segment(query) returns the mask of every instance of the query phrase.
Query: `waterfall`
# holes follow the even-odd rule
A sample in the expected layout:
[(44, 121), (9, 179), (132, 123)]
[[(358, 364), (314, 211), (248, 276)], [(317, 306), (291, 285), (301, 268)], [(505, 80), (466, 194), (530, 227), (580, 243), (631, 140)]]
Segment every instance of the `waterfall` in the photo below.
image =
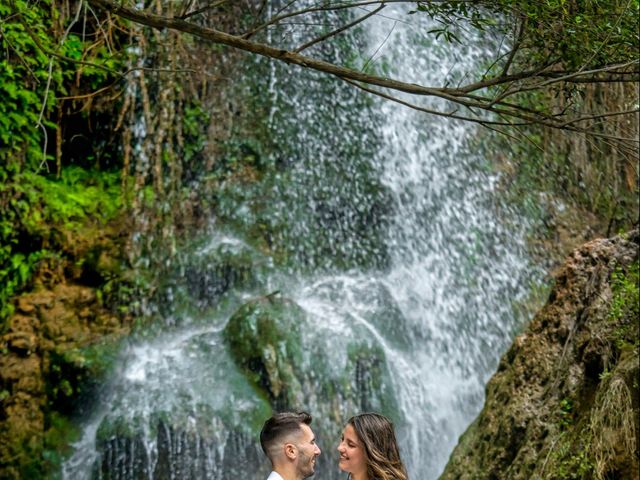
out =
[[(472, 125), (427, 115), (366, 94), (327, 76), (257, 59), (246, 68), (257, 76), (241, 88), (267, 97), (258, 99), (268, 107), (263, 121), (272, 143), (261, 161), (269, 167), (259, 184), (249, 187), (229, 181), (221, 185), (219, 214), (187, 253), (177, 278), (192, 302), (171, 307), (171, 327), (130, 342), (83, 427), (83, 434), (63, 469), (64, 479), (265, 478), (269, 469), (257, 443), (257, 431), (272, 411), (269, 402), (235, 362), (223, 335), (229, 320), (243, 304), (277, 291), (305, 312), (296, 332), (299, 405), (314, 414), (313, 426), (323, 451), (315, 478), (330, 480), (340, 478), (335, 449), (344, 420), (361, 410), (380, 410), (394, 419), (410, 479), (437, 479), (459, 437), (481, 409), (486, 381), (496, 368), (499, 357), (525, 319), (514, 307), (539, 275), (527, 259), (524, 238), (528, 223), (500, 199), (495, 187), (499, 179), (491, 167), (490, 135)], [(479, 69), (494, 56), (499, 42), (479, 37), (464, 48), (428, 37), (429, 20), (419, 15), (407, 16), (402, 6), (388, 9), (365, 29), (358, 29), (336, 47), (318, 47), (325, 57), (429, 85), (459, 81), (467, 70)], [(255, 242), (255, 231), (269, 230), (268, 250)], [(422, 105), (442, 107), (442, 103), (426, 99)]]

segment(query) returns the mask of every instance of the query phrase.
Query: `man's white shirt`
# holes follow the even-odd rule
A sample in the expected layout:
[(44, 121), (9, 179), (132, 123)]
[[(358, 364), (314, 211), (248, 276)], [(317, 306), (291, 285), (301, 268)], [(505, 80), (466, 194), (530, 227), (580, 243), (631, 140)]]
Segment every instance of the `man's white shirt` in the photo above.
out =
[(267, 479), (268, 480), (283, 480), (283, 478), (277, 472), (273, 471), (272, 471)]

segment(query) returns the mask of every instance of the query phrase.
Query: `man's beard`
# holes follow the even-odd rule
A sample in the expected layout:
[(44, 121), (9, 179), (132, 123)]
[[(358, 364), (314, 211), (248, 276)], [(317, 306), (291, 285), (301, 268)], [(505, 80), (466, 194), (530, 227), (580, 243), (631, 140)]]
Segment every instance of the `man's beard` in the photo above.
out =
[(302, 452), (299, 453), (301, 454), (300, 465), (305, 469), (299, 469), (302, 474), (303, 474), (303, 478), (308, 478), (312, 477), (315, 473), (314, 469), (315, 465), (314, 466), (313, 456), (308, 456)]

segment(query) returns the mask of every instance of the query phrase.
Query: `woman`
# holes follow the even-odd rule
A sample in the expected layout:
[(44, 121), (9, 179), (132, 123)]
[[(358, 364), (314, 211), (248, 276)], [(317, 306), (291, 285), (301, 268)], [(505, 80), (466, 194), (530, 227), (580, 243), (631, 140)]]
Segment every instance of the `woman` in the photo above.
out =
[(401, 459), (392, 423), (382, 415), (374, 413), (363, 413), (349, 419), (344, 429), (341, 441), (338, 448), (340, 454), (339, 466), (341, 470), (349, 473), (348, 479), (355, 480), (408, 480), (405, 468)]

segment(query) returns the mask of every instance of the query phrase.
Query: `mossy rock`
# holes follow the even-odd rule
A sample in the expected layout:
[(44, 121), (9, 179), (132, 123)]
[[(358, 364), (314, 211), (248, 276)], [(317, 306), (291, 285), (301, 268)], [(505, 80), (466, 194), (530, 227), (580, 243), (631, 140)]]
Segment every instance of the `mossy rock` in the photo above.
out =
[(460, 439), (440, 479), (573, 479), (638, 478), (639, 470), (636, 441), (640, 425), (638, 413), (638, 351), (637, 347), (638, 317), (638, 259), (639, 237), (636, 230), (630, 234), (590, 242), (575, 250), (558, 272), (548, 301), (502, 358), (497, 371), (487, 384), (485, 405), (481, 413)]
[(258, 475), (262, 478), (268, 474), (267, 466), (262, 453), (256, 445), (255, 435), (229, 427), (217, 418), (209, 419), (209, 433), (203, 433), (201, 429), (193, 429), (187, 424), (178, 424), (169, 420), (168, 415), (156, 415), (150, 431), (134, 433), (120, 422), (111, 425), (115, 430), (106, 437), (103, 432), (99, 445), (102, 455), (94, 464), (91, 478), (121, 478), (122, 474), (127, 478), (135, 479), (158, 478), (220, 478), (225, 480), (246, 477), (247, 472), (240, 472), (248, 465), (254, 465)]
[(47, 378), (47, 388), (50, 407), (64, 414), (78, 413), (100, 386), (106, 375), (110, 371), (116, 360), (121, 344), (115, 340), (106, 339), (99, 343), (83, 347), (71, 347), (67, 345), (59, 345), (49, 353), (49, 374)]
[(267, 393), (272, 404), (277, 408), (285, 408), (300, 404), (302, 391), (298, 371), (302, 362), (301, 341), (301, 325), (305, 317), (304, 311), (292, 301), (273, 295), (256, 299), (242, 306), (230, 319), (223, 334), (235, 361), (255, 385), (261, 388)]
[(198, 248), (193, 252), (191, 248), (187, 248), (188, 253), (183, 261), (179, 262), (177, 275), (185, 281), (190, 303), (195, 301), (201, 306), (211, 306), (217, 304), (224, 295), (231, 290), (253, 290), (261, 285), (265, 270), (269, 268), (269, 259), (244, 242), (234, 238), (225, 236), (209, 240), (209, 245)]
[[(180, 366), (170, 360), (176, 360), (176, 350), (171, 348), (164, 358), (170, 361), (134, 366), (135, 375), (131, 379), (126, 371), (122, 382), (114, 382), (107, 400), (108, 414), (102, 419), (96, 434), (96, 450), (99, 454), (92, 478), (115, 478), (126, 468), (126, 478), (233, 478), (227, 471), (237, 471), (237, 466), (227, 465), (229, 459), (235, 458), (242, 465), (258, 465), (263, 457), (255, 440), (263, 423), (272, 413), (268, 399), (250, 383), (221, 344), (220, 331), (214, 329), (203, 333), (197, 332), (172, 346), (180, 349)], [(147, 380), (140, 384), (142, 376)]]
[(349, 344), (347, 367), (344, 372), (349, 375), (352, 386), (352, 396), (351, 400), (357, 407), (358, 412), (375, 411), (388, 415), (396, 421), (400, 420), (399, 415), (399, 409), (394, 395), (389, 372), (384, 351), (379, 345), (374, 345), (358, 343)]
[(403, 350), (409, 349), (413, 338), (418, 335), (424, 335), (423, 331), (415, 331), (409, 324), (387, 285), (384, 282), (372, 280), (365, 283), (361, 286), (357, 293), (361, 303), (366, 305), (366, 309), (358, 313), (379, 332), (384, 332), (385, 341), (394, 347)]
[(312, 340), (301, 334), (306, 329), (314, 329), (301, 307), (287, 299), (273, 295), (256, 299), (242, 306), (230, 319), (223, 334), (234, 360), (254, 385), (266, 394), (274, 410), (294, 409), (299, 408), (310, 410), (320, 417), (317, 423), (327, 436), (337, 436), (346, 417), (364, 411), (380, 411), (397, 421), (401, 421), (384, 350), (375, 338), (367, 338), (367, 333), (354, 324), (350, 328), (352, 332), (337, 336), (327, 336), (319, 330)]

